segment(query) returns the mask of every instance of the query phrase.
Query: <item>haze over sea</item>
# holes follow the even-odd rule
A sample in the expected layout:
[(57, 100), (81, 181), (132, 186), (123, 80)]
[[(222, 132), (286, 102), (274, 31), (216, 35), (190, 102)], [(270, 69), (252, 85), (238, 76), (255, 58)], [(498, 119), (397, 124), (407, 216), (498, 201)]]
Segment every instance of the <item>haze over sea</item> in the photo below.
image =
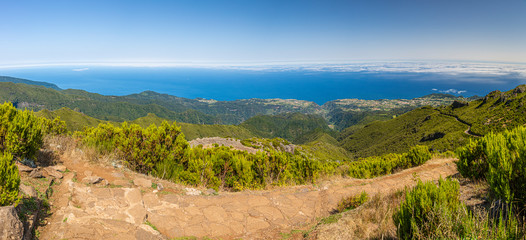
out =
[(477, 95), (482, 96), (496, 89), (504, 91), (526, 83), (526, 64), (466, 63), (435, 63), (391, 62), (385, 63), (322, 64), (284, 65), (257, 65), (211, 66), (130, 66), (75, 65), (18, 67), (0, 68), (0, 75), (16, 77), (53, 83), (64, 89), (80, 89), (106, 95), (125, 95), (149, 90), (187, 98), (202, 98), (220, 100), (230, 100), (256, 98), (274, 98), (307, 100), (322, 104), (331, 100), (348, 98), (369, 99), (383, 99), (414, 98), (433, 93), (448, 93), (456, 95), (470, 96)]

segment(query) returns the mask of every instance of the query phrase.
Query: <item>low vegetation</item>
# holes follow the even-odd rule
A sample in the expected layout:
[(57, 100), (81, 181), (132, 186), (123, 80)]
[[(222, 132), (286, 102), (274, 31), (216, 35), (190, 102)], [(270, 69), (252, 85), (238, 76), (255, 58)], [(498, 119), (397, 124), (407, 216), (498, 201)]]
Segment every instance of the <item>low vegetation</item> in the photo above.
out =
[(15, 164), (12, 156), (8, 153), (2, 153), (0, 156), (0, 206), (5, 206), (10, 205), (18, 201), (18, 197), (20, 181), (20, 177), (18, 171), (18, 169)]
[(17, 110), (11, 103), (5, 103), (0, 106), (0, 206), (10, 205), (18, 201), (20, 178), (15, 162), (17, 160), (34, 159), (37, 152), (42, 145), (44, 134), (60, 134), (65, 132), (65, 124), (58, 119), (52, 120), (37, 117), (31, 112), (26, 110), (24, 111)]
[(354, 209), (364, 204), (368, 199), (368, 195), (364, 190), (360, 195), (352, 196), (345, 198), (342, 199), (338, 204), (336, 211), (339, 213), (350, 210)]
[(448, 179), (444, 180), (440, 179), (437, 186), (432, 182), (421, 182), (420, 180), (414, 188), (406, 190), (405, 197), (398, 208), (393, 215), (394, 224), (397, 228), (397, 236), (401, 239), (523, 239), (524, 235), (524, 228), (514, 215), (510, 214), (506, 215), (505, 210), (494, 216), (490, 216), (488, 212), (480, 209), (469, 209), (464, 203), (460, 201), (459, 184), (456, 180)]
[(506, 201), (509, 205), (514, 204), (517, 209), (522, 211), (526, 203), (526, 172), (526, 127), (518, 127), (511, 130), (507, 130), (501, 133), (491, 133), (482, 138), (467, 145), (457, 150), (459, 157), (457, 164), (460, 173), (467, 178), (476, 179), (484, 179), (489, 183), (492, 196), (496, 199)]
[(401, 154), (395, 154), (393, 153), (380, 156), (368, 157), (348, 164), (347, 175), (356, 178), (370, 178), (390, 174), (396, 171), (413, 167), (420, 165), (431, 159), (431, 154), (426, 146), (415, 146), (409, 150), (409, 152)]
[[(77, 134), (86, 145), (94, 147), (103, 153), (118, 151), (130, 168), (143, 173), (150, 173), (159, 177), (191, 185), (203, 185), (207, 187), (237, 190), (261, 188), (271, 185), (298, 184), (315, 181), (319, 174), (321, 167), (319, 163), (308, 158), (298, 152), (292, 152), (280, 151), (273, 148), (267, 148), (263, 151), (253, 154), (221, 146), (205, 149), (199, 146), (192, 148), (185, 139), (180, 128), (174, 123), (163, 122), (159, 128), (153, 125), (145, 129), (135, 124), (124, 123), (119, 127), (109, 124), (101, 124), (95, 128), (91, 128)], [(280, 147), (282, 143), (274, 139), (275, 146)]]
[(309, 115), (298, 113), (285, 113), (287, 114), (273, 115), (262, 115), (253, 117), (243, 122), (240, 126), (252, 132), (256, 135), (265, 138), (275, 138), (277, 137), (285, 139), (292, 142), (300, 142), (299, 140), (303, 138), (303, 136), (317, 130), (330, 131), (328, 124), (320, 115)]
[(402, 153), (408, 151), (412, 146), (419, 145), (425, 145), (435, 152), (441, 152), (454, 149), (464, 144), (471, 137), (463, 132), (469, 127), (458, 121), (453, 117), (442, 114), (437, 109), (430, 107), (424, 107), (412, 111), (397, 117), (391, 120), (374, 122), (360, 129), (355, 130), (349, 135), (342, 135), (341, 146), (351, 152), (354, 157), (360, 157), (375, 156), (390, 153)]

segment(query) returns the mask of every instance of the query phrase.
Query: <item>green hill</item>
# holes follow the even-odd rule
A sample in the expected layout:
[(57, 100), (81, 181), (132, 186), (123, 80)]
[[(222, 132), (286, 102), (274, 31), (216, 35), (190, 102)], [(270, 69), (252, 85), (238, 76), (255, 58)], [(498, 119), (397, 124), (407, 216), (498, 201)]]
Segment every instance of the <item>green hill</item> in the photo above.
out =
[[(181, 131), (185, 134), (185, 138), (188, 140), (192, 140), (197, 138), (212, 137), (231, 137), (241, 139), (243, 139), (255, 137), (255, 135), (245, 128), (233, 125), (221, 125), (213, 124), (215, 125), (195, 124), (179, 122), (176, 124), (181, 127)], [(148, 114), (147, 116), (137, 119), (131, 122), (139, 125), (142, 127), (147, 127), (152, 124), (159, 126), (165, 119), (160, 118), (153, 114)]]
[(348, 151), (341, 147), (336, 139), (327, 133), (320, 131), (315, 131), (308, 136), (311, 140), (301, 145), (305, 152), (311, 155), (315, 159), (319, 160), (332, 161), (339, 161), (341, 162), (350, 160), (351, 155)]
[(30, 85), (42, 86), (48, 88), (54, 89), (57, 90), (62, 90), (57, 85), (50, 83), (37, 81), (33, 81), (25, 79), (11, 77), (5, 76), (0, 76), (0, 82), (7, 82), (18, 83), (22, 83)]
[(11, 102), (18, 108), (26, 108), (38, 111), (43, 109), (56, 110), (63, 107), (67, 107), (76, 111), (101, 120), (118, 122), (123, 121), (130, 121), (145, 116), (149, 113), (153, 113), (163, 118), (174, 120), (198, 123), (217, 123), (216, 118), (191, 109), (186, 110), (183, 112), (174, 112), (155, 104), (148, 104), (144, 105), (121, 101), (117, 96), (106, 96), (81, 90), (68, 90), (58, 91), (53, 89), (18, 83), (4, 82), (0, 82), (0, 101), (7, 101)]
[(290, 141), (295, 142), (304, 135), (318, 129), (330, 131), (328, 124), (321, 116), (315, 115), (310, 115), (298, 113), (287, 113), (289, 114), (269, 115), (264, 115), (253, 117), (239, 125), (240, 126), (249, 130), (258, 136), (265, 138), (274, 138), (279, 137)]
[(494, 91), (483, 98), (469, 102), (457, 101), (448, 106), (436, 107), (425, 107), (419, 108), (387, 121), (379, 121), (369, 124), (362, 128), (350, 128), (343, 131), (340, 140), (341, 146), (349, 151), (356, 157), (376, 155), (392, 152), (405, 152), (412, 146), (418, 144), (427, 145), (433, 150), (441, 151), (452, 150), (465, 143), (467, 139), (483, 135), (492, 131), (496, 132), (526, 124), (526, 85), (521, 85), (514, 89), (506, 92)]
[(455, 115), (461, 120), (466, 122), (472, 125), (471, 130), (472, 133), (480, 135), (484, 135), (492, 131), (494, 132), (498, 132), (518, 126), (526, 124), (526, 85), (521, 85), (507, 92), (494, 91), (490, 93), (484, 98), (464, 104), (452, 105), (443, 109), (444, 113)]
[(39, 111), (34, 114), (39, 117), (44, 117), (48, 119), (53, 119), (59, 116), (61, 120), (65, 121), (68, 130), (72, 132), (81, 130), (85, 127), (96, 127), (100, 123), (106, 122), (86, 115), (82, 113), (74, 111), (65, 107), (54, 111), (50, 111), (46, 109)]
[[(423, 105), (438, 105), (466, 99), (444, 94), (435, 94), (413, 99), (377, 100), (342, 99), (328, 102), (321, 107), (313, 102), (290, 99), (249, 99), (230, 101), (219, 101), (203, 99), (188, 99), (149, 91), (123, 96), (107, 96), (76, 89), (60, 90), (22, 83), (0, 82), (0, 101), (10, 101), (18, 108), (25, 108), (37, 111), (45, 109), (53, 111), (66, 107), (74, 111), (99, 120), (116, 122), (131, 121), (144, 117), (151, 113), (160, 118), (181, 123), (187, 123), (213, 125), (222, 124), (241, 124), (243, 130), (233, 127), (223, 127), (219, 135), (239, 136), (282, 137), (296, 143), (304, 143), (313, 140), (305, 136), (316, 129), (321, 129), (333, 137), (337, 137), (328, 126), (337, 130), (345, 129), (345, 136), (372, 122), (380, 120), (387, 120)], [(215, 134), (215, 129), (191, 136), (200, 137)], [(7, 77), (3, 79), (33, 84), (36, 82)], [(74, 129), (80, 127), (71, 123), (69, 128)], [(247, 135), (246, 129), (252, 133)]]
[(430, 107), (423, 107), (409, 112), (391, 120), (374, 122), (356, 131), (348, 136), (343, 136), (341, 143), (343, 148), (347, 149), (356, 157), (362, 157), (374, 155), (380, 155), (391, 152), (400, 153), (407, 151), (412, 146), (420, 144), (428, 145), (431, 150), (445, 151), (461, 145), (470, 137), (463, 132), (469, 127), (458, 121), (453, 117), (441, 114), (437, 109)]

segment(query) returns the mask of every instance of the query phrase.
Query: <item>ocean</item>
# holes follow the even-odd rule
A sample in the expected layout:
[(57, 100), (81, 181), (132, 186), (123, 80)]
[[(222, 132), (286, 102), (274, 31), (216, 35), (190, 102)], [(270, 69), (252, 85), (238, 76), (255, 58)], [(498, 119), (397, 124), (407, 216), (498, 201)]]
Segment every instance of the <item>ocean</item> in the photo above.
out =
[(256, 98), (274, 98), (307, 100), (322, 104), (331, 100), (348, 98), (369, 99), (387, 99), (414, 98), (433, 93), (450, 93), (456, 95), (471, 96), (476, 95), (483, 96), (494, 90), (509, 90), (520, 84), (526, 83), (526, 79), (523, 75), (513, 74), (490, 75), (477, 73), (446, 74), (429, 72), (377, 71), (322, 71), (309, 69), (273, 70), (222, 69), (206, 68), (160, 67), (100, 67), (94, 66), (79, 68), (68, 66), (55, 67), (9, 68), (0, 69), (0, 75), (15, 77), (52, 83), (63, 89), (80, 89), (105, 95), (125, 95), (149, 90), (187, 98), (200, 98), (220, 100), (230, 100)]

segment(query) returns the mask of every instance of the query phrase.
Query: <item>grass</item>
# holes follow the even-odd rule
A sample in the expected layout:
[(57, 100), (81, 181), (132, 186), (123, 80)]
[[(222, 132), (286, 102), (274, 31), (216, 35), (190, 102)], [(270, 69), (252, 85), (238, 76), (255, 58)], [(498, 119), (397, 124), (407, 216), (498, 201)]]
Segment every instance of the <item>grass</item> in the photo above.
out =
[(327, 217), (323, 218), (318, 222), (321, 224), (330, 224), (338, 222), (342, 217), (342, 214), (338, 213), (337, 214), (333, 214)]
[(354, 209), (364, 204), (368, 199), (368, 194), (364, 191), (359, 195), (352, 196), (345, 198), (343, 198), (338, 204), (336, 211), (339, 213)]
[[(409, 112), (391, 120), (374, 122), (356, 131), (352, 134), (344, 137), (341, 141), (342, 147), (353, 153), (353, 157), (363, 157), (377, 155), (382, 155), (386, 153), (401, 153), (407, 151), (411, 146), (418, 145), (427, 145), (431, 150), (438, 151), (452, 150), (457, 147), (465, 143), (469, 136), (464, 133), (468, 126), (460, 122), (456, 121), (454, 117), (441, 114), (437, 109), (429, 107), (424, 107)], [(444, 134), (442, 137), (432, 138), (434, 134), (439, 135)]]
[(395, 239), (396, 235), (396, 228), (391, 217), (394, 209), (396, 208), (401, 200), (403, 195), (403, 191), (400, 191), (386, 195), (377, 194), (359, 208), (341, 213), (335, 213), (319, 220), (315, 226), (305, 234), (311, 239)]
[(160, 231), (157, 229), (157, 227), (147, 220), (146, 219), (145, 224), (151, 227), (156, 231)]
[(39, 204), (37, 199), (31, 197), (29, 198), (25, 197), (23, 198), (22, 198), (18, 206), (18, 215), (21, 221), (27, 221), (28, 217), (34, 213), (39, 210)]

